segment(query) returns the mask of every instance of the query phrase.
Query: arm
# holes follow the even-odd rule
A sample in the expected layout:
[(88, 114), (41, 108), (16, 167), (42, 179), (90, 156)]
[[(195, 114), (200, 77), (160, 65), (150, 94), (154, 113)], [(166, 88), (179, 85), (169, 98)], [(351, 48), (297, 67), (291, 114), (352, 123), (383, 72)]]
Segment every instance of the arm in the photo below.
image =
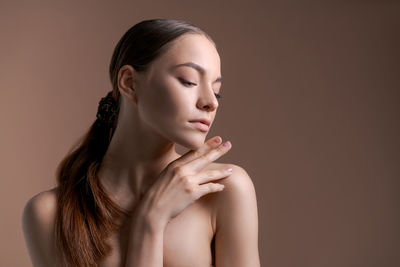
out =
[(43, 267), (52, 266), (56, 266), (54, 235), (53, 233), (54, 229), (54, 221), (56, 209), (56, 197), (53, 191), (44, 191), (34, 196), (26, 203), (22, 213), (22, 217), (21, 219), (23, 232), (25, 241), (33, 266), (39, 266)]
[[(138, 212), (134, 211), (132, 218), (138, 218), (139, 223), (133, 221), (133, 225), (129, 238), (126, 267), (163, 267), (163, 238), (164, 230), (169, 220), (175, 217), (179, 214), (189, 205), (207, 193), (220, 192), (222, 189), (220, 184), (211, 182), (227, 176), (227, 172), (222, 169), (215, 172), (201, 171), (204, 167), (224, 154), (230, 149), (229, 142), (224, 142), (229, 146), (225, 146), (217, 142), (207, 141), (204, 146), (196, 150), (191, 150), (182, 156), (170, 163), (160, 174), (160, 176), (152, 186), (148, 190), (140, 202), (137, 207)], [(135, 217), (135, 213), (139, 215)]]
[(163, 267), (163, 240), (165, 224), (161, 224), (158, 226), (153, 226), (152, 221), (147, 219), (148, 213), (139, 210), (137, 214), (132, 217), (135, 218), (139, 218), (131, 227), (127, 252), (126, 262), (125, 267)]
[(257, 202), (254, 186), (250, 177), (244, 169), (236, 165), (230, 164), (233, 169), (232, 175), (228, 179), (224, 179), (225, 189), (219, 193), (218, 203), (216, 209), (216, 233), (215, 240), (216, 262), (216, 267), (260, 267), (260, 262), (258, 248), (258, 225)]

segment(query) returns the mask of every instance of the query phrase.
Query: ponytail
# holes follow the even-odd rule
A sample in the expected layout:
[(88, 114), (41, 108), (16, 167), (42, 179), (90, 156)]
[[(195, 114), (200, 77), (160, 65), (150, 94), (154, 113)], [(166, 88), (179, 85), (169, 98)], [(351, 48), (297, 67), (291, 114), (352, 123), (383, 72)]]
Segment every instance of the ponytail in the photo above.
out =
[(78, 266), (97, 266), (99, 261), (111, 252), (111, 248), (105, 241), (114, 231), (118, 230), (117, 218), (128, 214), (115, 204), (106, 194), (97, 176), (98, 169), (110, 142), (116, 122), (115, 118), (109, 117), (117, 114), (117, 109), (111, 110), (116, 106), (109, 103), (113, 98), (111, 92), (100, 101), (97, 119), (90, 128), (80, 145), (62, 160), (57, 169), (57, 178), (58, 186), (57, 203), (58, 207), (56, 218), (55, 237), (59, 255), (69, 265)]

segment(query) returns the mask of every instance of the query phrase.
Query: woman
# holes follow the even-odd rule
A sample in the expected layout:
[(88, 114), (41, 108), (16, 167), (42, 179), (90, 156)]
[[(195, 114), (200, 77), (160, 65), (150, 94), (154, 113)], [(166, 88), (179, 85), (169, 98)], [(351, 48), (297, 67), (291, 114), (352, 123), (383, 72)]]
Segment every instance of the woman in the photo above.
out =
[[(258, 251), (258, 223), (256, 197), (253, 183), (245, 170), (237, 165), (212, 162), (229, 151), (231, 142), (223, 142), (219, 135), (205, 142), (205, 137), (215, 117), (221, 85), (220, 60), (215, 44), (206, 33), (188, 22), (164, 19), (141, 21), (126, 32), (115, 48), (109, 69), (113, 90), (99, 102), (97, 117), (81, 144), (66, 156), (59, 166), (57, 172), (58, 187), (40, 193), (28, 200), (22, 215), (23, 231), (28, 250), (34, 266), (114, 266), (154, 267), (205, 266), (260, 267)], [(175, 143), (191, 149), (183, 156), (175, 152)]]

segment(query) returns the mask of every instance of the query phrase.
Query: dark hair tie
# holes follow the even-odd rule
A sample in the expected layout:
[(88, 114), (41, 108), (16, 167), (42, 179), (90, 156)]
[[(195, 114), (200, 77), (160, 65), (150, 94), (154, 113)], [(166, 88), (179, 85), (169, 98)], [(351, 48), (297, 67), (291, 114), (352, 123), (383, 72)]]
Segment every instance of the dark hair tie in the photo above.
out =
[(98, 110), (96, 116), (99, 122), (102, 124), (109, 126), (114, 122), (117, 117), (118, 113), (118, 106), (117, 102), (112, 95), (112, 91), (111, 91), (106, 95), (107, 96), (100, 99), (98, 106)]

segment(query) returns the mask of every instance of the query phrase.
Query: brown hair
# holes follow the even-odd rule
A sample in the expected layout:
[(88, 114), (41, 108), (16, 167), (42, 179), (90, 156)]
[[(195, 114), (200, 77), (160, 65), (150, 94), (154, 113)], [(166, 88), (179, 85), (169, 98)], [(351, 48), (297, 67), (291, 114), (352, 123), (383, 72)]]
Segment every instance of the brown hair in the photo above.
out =
[[(105, 240), (115, 231), (119, 230), (116, 220), (122, 216), (126, 216), (130, 214), (121, 208), (108, 197), (97, 177), (97, 172), (107, 149), (118, 121), (118, 116), (110, 126), (103, 126), (97, 118), (88, 131), (70, 151), (60, 163), (57, 169), (57, 210), (55, 226), (55, 238), (60, 260), (69, 266), (97, 266), (99, 262), (111, 253), (111, 247)], [(215, 45), (211, 38), (203, 31), (197, 27), (187, 22), (169, 19), (153, 19), (139, 22), (130, 28), (121, 38), (114, 49), (109, 68), (109, 74), (113, 89), (108, 93), (116, 100), (119, 108), (120, 96), (117, 82), (119, 69), (124, 65), (131, 65), (137, 72), (145, 71), (151, 62), (167, 50), (171, 41), (186, 33), (195, 33), (204, 35)]]

